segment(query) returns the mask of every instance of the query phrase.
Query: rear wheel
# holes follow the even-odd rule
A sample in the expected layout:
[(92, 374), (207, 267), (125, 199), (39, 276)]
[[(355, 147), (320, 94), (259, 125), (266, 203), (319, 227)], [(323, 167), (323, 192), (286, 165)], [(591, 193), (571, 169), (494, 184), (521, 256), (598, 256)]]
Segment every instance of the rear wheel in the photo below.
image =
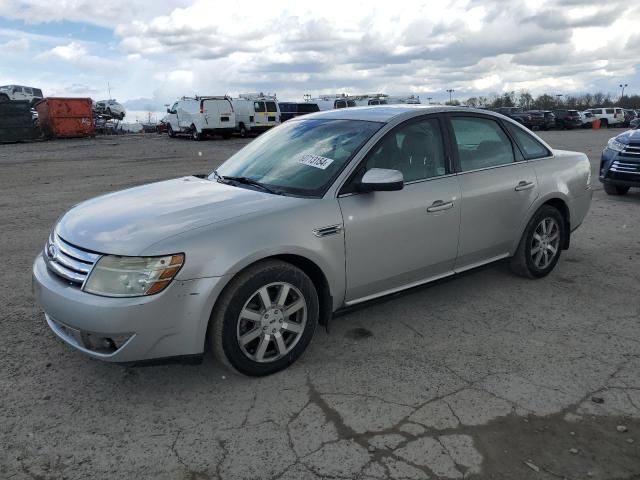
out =
[(606, 118), (602, 118), (600, 122), (601, 122), (601, 127), (604, 128), (608, 128), (609, 126), (608, 120)]
[(529, 278), (540, 278), (549, 274), (558, 262), (566, 234), (564, 218), (557, 209), (549, 205), (545, 205), (540, 208), (529, 222), (524, 232), (517, 250), (511, 261), (511, 268), (514, 273)]
[(10, 101), (9, 97), (5, 94), (0, 94), (0, 102), (6, 102)]
[(245, 126), (244, 124), (240, 124), (239, 129), (240, 136), (245, 139), (248, 135), (248, 131)]
[(606, 184), (603, 184), (605, 192), (610, 195), (624, 195), (628, 193), (630, 187), (626, 186), (621, 186), (613, 184), (608, 183), (604, 183)]
[(200, 131), (199, 133), (197, 129), (192, 123), (191, 128), (191, 133), (193, 140), (198, 141), (202, 140), (203, 139), (203, 135)]
[(304, 272), (291, 264), (276, 260), (267, 260), (254, 265), (237, 275), (225, 289), (214, 308), (208, 335), (215, 356), (228, 367), (248, 376), (262, 376), (274, 373), (287, 367), (300, 357), (312, 339), (319, 317), (319, 305), (317, 292), (312, 282)]

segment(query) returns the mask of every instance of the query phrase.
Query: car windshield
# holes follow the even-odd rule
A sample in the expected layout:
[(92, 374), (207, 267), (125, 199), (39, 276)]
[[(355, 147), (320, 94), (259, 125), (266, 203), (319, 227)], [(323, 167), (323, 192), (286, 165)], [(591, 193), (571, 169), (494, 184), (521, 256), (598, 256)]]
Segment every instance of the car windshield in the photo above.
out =
[(214, 180), (217, 174), (226, 177), (244, 177), (254, 182), (258, 182), (280, 193), (310, 197), (321, 197), (336, 177), (362, 146), (383, 125), (377, 122), (344, 120), (307, 119), (298, 121), (290, 121), (264, 134), (239, 151), (220, 166), (216, 172), (211, 174), (209, 179)]

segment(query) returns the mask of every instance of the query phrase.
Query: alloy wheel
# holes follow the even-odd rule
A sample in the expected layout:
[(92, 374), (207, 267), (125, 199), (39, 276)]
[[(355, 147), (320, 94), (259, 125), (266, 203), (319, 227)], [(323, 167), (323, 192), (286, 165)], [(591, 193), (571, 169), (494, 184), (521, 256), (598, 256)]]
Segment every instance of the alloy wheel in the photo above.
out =
[(255, 362), (264, 363), (276, 361), (291, 351), (299, 341), (305, 329), (307, 318), (307, 302), (298, 288), (286, 282), (278, 282), (266, 285), (254, 292), (244, 305), (238, 318), (237, 327), (237, 341), (244, 355)]
[(536, 227), (533, 234), (530, 253), (533, 263), (537, 269), (543, 270), (549, 266), (557, 255), (560, 247), (560, 228), (556, 220), (550, 216), (542, 219)]

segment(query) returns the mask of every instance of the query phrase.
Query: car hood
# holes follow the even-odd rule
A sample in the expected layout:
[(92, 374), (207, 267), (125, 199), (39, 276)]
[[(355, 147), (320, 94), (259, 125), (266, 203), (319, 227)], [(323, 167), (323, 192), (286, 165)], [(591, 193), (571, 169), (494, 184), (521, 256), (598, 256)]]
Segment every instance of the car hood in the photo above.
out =
[(104, 195), (78, 204), (61, 217), (56, 227), (57, 234), (70, 243), (82, 248), (101, 253), (121, 255), (138, 255), (146, 248), (163, 239), (200, 227), (263, 211), (284, 207), (303, 199), (275, 195), (194, 177), (185, 177), (146, 185)]
[(616, 140), (624, 144), (628, 144), (632, 143), (635, 144), (640, 143), (640, 130), (636, 129), (631, 129), (633, 130), (628, 130), (622, 133), (615, 137)]

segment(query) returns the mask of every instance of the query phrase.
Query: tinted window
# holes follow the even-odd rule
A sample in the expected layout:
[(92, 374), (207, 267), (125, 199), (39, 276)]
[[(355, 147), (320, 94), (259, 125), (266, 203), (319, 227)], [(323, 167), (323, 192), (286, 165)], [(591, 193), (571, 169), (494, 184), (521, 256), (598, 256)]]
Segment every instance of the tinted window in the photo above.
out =
[(506, 127), (516, 140), (526, 159), (533, 159), (546, 157), (550, 155), (548, 149), (528, 133), (522, 129), (509, 123), (505, 123)]
[(276, 112), (278, 111), (276, 105), (276, 103), (272, 101), (267, 101), (266, 104), (266, 111), (271, 113)]
[[(326, 190), (359, 149), (382, 125), (376, 122), (343, 120), (308, 120), (289, 121), (262, 135), (239, 151), (218, 168), (218, 174), (226, 176), (244, 176), (269, 186), (284, 193), (316, 197), (322, 196)], [(213, 173), (209, 178), (214, 180)]]
[(255, 103), (254, 101), (254, 111), (257, 112), (264, 112), (266, 111), (264, 102), (260, 102), (256, 101)]
[(33, 94), (38, 97), (42, 97), (42, 91), (39, 89), (33, 89)]
[(348, 100), (347, 102), (347, 106), (350, 107), (355, 107), (356, 105), (355, 101), (351, 100)]
[(342, 100), (339, 100), (335, 102), (335, 108), (339, 109), (340, 108), (346, 108), (346, 102)]
[(303, 104), (298, 104), (298, 112), (303, 113), (308, 113), (315, 112), (319, 111), (319, 108), (317, 104), (313, 103), (301, 103)]
[(602, 114), (602, 109), (593, 109), (590, 111), (594, 114)]
[(606, 113), (608, 114), (612, 114), (614, 113), (614, 109), (606, 109)]
[(439, 123), (437, 119), (424, 119), (426, 120), (415, 121), (401, 125), (385, 136), (367, 157), (365, 171), (374, 168), (381, 168), (398, 170), (403, 173), (404, 181), (408, 182), (446, 175), (446, 163), (442, 137)]
[(17, 87), (13, 87), (15, 88), (13, 89), (15, 93), (23, 92), (22, 87), (15, 86)]
[(24, 89), (23, 87), (24, 93), (31, 94), (33, 94), (33, 90), (32, 89), (28, 87), (24, 87)]
[(514, 154), (512, 145), (508, 137), (496, 121), (488, 119), (472, 117), (452, 117), (451, 122), (453, 129), (462, 171), (468, 171), (508, 164), (514, 162)]

